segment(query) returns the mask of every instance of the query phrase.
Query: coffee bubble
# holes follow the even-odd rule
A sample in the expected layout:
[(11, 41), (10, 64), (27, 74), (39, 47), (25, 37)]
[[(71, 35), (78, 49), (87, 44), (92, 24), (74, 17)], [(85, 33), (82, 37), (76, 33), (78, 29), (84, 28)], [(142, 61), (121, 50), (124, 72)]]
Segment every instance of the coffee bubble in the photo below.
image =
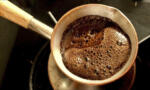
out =
[[(94, 15), (90, 15), (88, 16), (82, 17), (76, 20), (69, 25), (66, 30), (63, 34), (63, 37), (61, 43), (61, 52), (63, 59), (63, 61), (67, 69), (74, 74), (86, 79), (99, 80), (105, 79), (110, 77), (120, 70), (126, 62), (128, 59), (130, 52), (130, 42), (128, 38), (124, 33), (120, 27), (109, 19), (104, 17)], [(119, 36), (124, 35), (122, 36), (127, 38), (126, 39), (120, 40), (118, 36), (116, 36), (116, 33), (120, 32)]]

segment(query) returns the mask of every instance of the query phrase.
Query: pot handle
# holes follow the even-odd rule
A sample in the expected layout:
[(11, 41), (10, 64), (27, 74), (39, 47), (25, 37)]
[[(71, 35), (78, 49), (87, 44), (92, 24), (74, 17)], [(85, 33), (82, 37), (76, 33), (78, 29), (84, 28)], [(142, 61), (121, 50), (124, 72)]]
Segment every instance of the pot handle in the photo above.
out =
[(18, 7), (12, 3), (6, 0), (0, 0), (0, 16), (9, 20), (27, 29), (30, 29), (42, 35), (48, 39), (51, 39), (51, 35), (53, 31), (53, 29), (52, 28), (48, 26), (36, 19), (31, 15), (26, 12)]

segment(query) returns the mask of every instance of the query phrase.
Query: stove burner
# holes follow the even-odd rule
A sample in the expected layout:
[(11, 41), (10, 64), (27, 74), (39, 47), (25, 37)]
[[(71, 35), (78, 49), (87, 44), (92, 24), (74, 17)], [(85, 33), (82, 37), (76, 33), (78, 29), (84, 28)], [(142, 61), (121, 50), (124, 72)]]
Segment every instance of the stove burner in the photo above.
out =
[[(133, 69), (128, 72), (129, 75), (126, 75), (119, 80), (106, 86), (102, 87), (103, 88), (105, 87), (106, 90), (112, 90), (113, 87), (114, 89), (115, 90), (126, 90), (127, 88), (126, 86), (130, 87), (131, 85), (132, 87), (131, 90), (140, 90), (144, 88), (149, 89), (149, 86), (147, 82), (150, 80), (149, 78), (150, 74), (149, 68), (150, 70), (150, 55), (146, 52), (150, 50), (150, 37), (149, 39), (145, 41), (141, 44), (139, 46), (139, 52), (136, 61), (136, 71), (135, 82), (134, 79), (133, 70), (135, 73), (135, 68), (131, 68)], [(30, 77), (30, 83), (29, 81), (30, 90), (51, 90), (53, 85), (53, 87), (55, 87), (54, 84), (51, 85), (49, 81), (48, 74), (48, 68), (47, 70), (49, 54), (50, 54), (49, 42), (48, 42), (43, 45), (43, 46), (36, 56), (31, 70)], [(52, 68), (55, 70), (57, 70), (57, 68), (52, 60), (50, 61), (52, 65), (53, 64), (54, 67)], [(65, 77), (61, 79), (63, 79), (65, 78), (67, 82), (72, 82), (71, 80), (64, 76)], [(133, 86), (132, 86), (132, 82), (134, 82)], [(62, 84), (63, 83), (58, 84), (61, 86)], [(52, 84), (54, 81), (51, 81)], [(52, 78), (52, 76), (49, 77)], [(59, 71), (58, 73), (60, 73)], [(63, 75), (62, 73), (61, 75)], [(61, 81), (63, 82), (65, 81)]]
[(52, 88), (49, 82), (47, 70), (47, 64), (49, 56), (50, 50), (49, 45), (50, 47), (49, 42), (47, 42), (47, 44), (46, 42), (36, 56), (34, 62), (33, 61), (33, 66), (32, 66), (30, 75), (29, 84), (29, 90), (52, 90)]
[[(50, 52), (49, 43), (48, 41), (47, 43), (43, 45), (43, 46), (39, 52), (36, 56), (31, 70), (30, 76), (30, 80), (29, 84), (30, 90), (51, 90), (51, 89), (56, 87), (55, 85), (57, 84), (58, 88), (60, 85), (60, 87), (64, 85), (63, 84), (64, 82), (71, 83), (68, 85), (74, 85), (75, 83), (61, 73), (53, 61), (54, 60), (50, 60), (49, 63), (54, 67), (48, 68), (50, 69), (54, 72), (49, 73), (50, 75), (51, 81), (52, 79), (51, 84), (50, 84), (48, 76), (48, 69), (47, 71), (48, 64), (48, 60)], [(115, 90), (123, 90), (131, 88), (134, 81), (135, 75), (135, 67), (136, 69), (135, 64), (130, 71), (122, 78), (113, 83), (102, 87), (98, 86), (99, 87), (89, 87), (92, 89), (94, 88), (94, 90), (99, 90), (100, 88), (103, 89), (109, 90), (113, 88)], [(82, 88), (81, 86), (79, 90), (85, 88), (83, 87), (88, 87), (85, 85), (84, 84)], [(60, 81), (58, 82), (58, 79), (54, 78), (54, 76), (61, 79), (59, 79)], [(59, 83), (54, 84), (55, 81), (56, 81)], [(79, 86), (81, 85), (79, 84), (78, 84)], [(62, 90), (64, 89), (59, 89)], [(61, 75), (61, 78), (60, 77)]]

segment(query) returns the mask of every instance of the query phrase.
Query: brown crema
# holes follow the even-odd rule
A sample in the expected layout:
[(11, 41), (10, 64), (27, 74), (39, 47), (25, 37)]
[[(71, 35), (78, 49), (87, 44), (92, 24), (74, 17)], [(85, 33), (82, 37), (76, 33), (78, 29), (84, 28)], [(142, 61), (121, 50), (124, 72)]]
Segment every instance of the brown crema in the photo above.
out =
[(80, 18), (76, 20), (70, 24), (68, 26), (63, 34), (63, 37), (61, 43), (61, 52), (63, 59), (63, 61), (68, 70), (74, 74), (79, 76), (83, 78), (94, 80), (100, 80), (105, 79), (110, 77), (120, 70), (127, 61), (129, 57), (131, 49), (131, 47), (130, 42), (128, 37), (123, 31), (116, 23), (109, 19), (108, 18), (95, 15), (88, 15), (90, 16), (85, 16)]

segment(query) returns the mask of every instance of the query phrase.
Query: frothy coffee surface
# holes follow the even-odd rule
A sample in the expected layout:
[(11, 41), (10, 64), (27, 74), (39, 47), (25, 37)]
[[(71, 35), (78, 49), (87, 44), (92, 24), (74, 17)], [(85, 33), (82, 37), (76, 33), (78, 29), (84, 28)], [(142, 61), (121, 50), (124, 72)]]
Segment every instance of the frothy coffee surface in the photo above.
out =
[(129, 58), (131, 48), (130, 46), (130, 42), (128, 37), (116, 23), (109, 19), (104, 17), (93, 15), (88, 15), (90, 16), (85, 16), (78, 19), (73, 22), (69, 25), (68, 26), (66, 30), (63, 34), (63, 37), (61, 43), (61, 52), (63, 59), (63, 61), (68, 70), (74, 74), (79, 76), (83, 78), (95, 80), (100, 80), (105, 79), (110, 77), (120, 70)]

